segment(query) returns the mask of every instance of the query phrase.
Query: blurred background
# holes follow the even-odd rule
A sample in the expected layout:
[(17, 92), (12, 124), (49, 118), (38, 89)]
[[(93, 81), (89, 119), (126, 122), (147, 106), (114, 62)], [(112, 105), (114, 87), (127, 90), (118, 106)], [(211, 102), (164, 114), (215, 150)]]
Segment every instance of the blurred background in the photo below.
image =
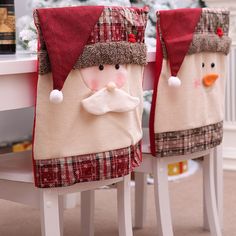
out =
[(155, 14), (158, 9), (167, 9), (201, 7), (206, 7), (205, 1), (201, 0), (138, 0), (100, 0), (102, 1), (94, 0), (32, 0), (15, 0), (17, 23), (18, 49), (26, 49), (32, 52), (35, 52), (37, 48), (36, 31), (32, 19), (32, 10), (36, 8), (45, 7), (58, 7), (69, 6), (92, 5), (131, 6), (135, 6), (139, 7), (148, 6), (150, 11), (149, 16), (149, 21), (147, 26), (146, 35), (146, 42), (150, 50), (155, 50), (155, 28), (156, 16)]

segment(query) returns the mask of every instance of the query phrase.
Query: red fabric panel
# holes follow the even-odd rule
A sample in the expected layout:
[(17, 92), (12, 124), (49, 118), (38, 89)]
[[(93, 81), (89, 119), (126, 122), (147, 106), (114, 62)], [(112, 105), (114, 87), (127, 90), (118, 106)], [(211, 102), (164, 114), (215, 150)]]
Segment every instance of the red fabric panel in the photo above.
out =
[(156, 156), (155, 143), (155, 133), (154, 126), (155, 118), (155, 114), (157, 95), (158, 84), (162, 68), (163, 60), (163, 54), (162, 47), (160, 39), (160, 34), (158, 25), (157, 23), (156, 32), (157, 32), (156, 39), (156, 77), (154, 77), (153, 86), (153, 93), (151, 107), (149, 123), (149, 127), (150, 143), (151, 152), (152, 156)]
[(171, 75), (176, 76), (181, 66), (185, 56), (189, 49), (190, 44), (192, 40), (196, 25), (199, 22), (202, 10), (201, 8), (194, 8), (192, 9), (181, 9), (164, 11), (160, 11), (160, 24), (162, 35), (166, 48), (171, 70)]
[(91, 32), (99, 18), (104, 8), (103, 6), (83, 6), (79, 7), (53, 8), (37, 9), (43, 37), (44, 38), (49, 56), (53, 78), (53, 88), (56, 89), (61, 90), (66, 79), (69, 73), (73, 67), (80, 55), (81, 55), (90, 35)]

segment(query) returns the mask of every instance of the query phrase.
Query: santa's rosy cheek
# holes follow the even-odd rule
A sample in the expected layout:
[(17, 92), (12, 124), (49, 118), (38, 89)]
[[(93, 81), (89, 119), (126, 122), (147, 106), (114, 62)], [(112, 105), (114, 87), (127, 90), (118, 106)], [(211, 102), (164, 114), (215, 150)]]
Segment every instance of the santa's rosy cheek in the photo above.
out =
[(115, 82), (118, 88), (120, 88), (125, 84), (126, 78), (123, 74), (119, 74), (121, 75), (117, 75), (115, 79)]
[(91, 79), (91, 84), (90, 89), (94, 91), (97, 91), (99, 89), (99, 85), (98, 80), (94, 79), (92, 81)]
[(97, 91), (99, 88), (99, 84), (97, 79), (85, 79), (84, 81), (88, 88), (89, 88), (94, 91)]

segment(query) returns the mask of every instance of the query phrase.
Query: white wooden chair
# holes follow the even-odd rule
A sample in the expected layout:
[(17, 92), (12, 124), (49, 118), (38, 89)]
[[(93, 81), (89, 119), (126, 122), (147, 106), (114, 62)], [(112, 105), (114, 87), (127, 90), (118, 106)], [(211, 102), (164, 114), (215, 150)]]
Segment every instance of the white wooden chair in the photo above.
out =
[[(213, 236), (217, 235), (223, 227), (223, 167), (222, 147), (221, 145), (211, 150), (204, 152), (182, 157), (180, 156), (167, 159), (156, 160), (157, 158), (151, 156), (150, 152), (149, 129), (144, 128), (143, 151), (143, 162), (141, 166), (135, 170), (135, 215), (134, 228), (143, 228), (145, 221), (147, 194), (147, 174), (153, 173), (155, 186), (155, 198), (157, 207), (156, 211), (157, 211), (158, 226), (161, 226), (161, 219), (165, 224), (158, 228), (160, 233), (164, 231), (165, 233), (159, 234), (167, 236), (173, 235), (169, 203), (169, 199), (167, 167), (168, 164), (190, 159), (193, 159), (204, 156), (204, 169), (203, 167), (204, 182), (203, 195), (204, 213), (203, 217), (204, 221), (204, 229), (217, 233), (212, 233)], [(149, 63), (145, 70), (144, 88), (148, 90), (152, 89), (152, 85), (151, 82), (153, 77), (155, 77), (155, 58), (153, 54), (149, 54)], [(207, 184), (210, 184), (210, 189), (207, 188)], [(161, 170), (158, 175), (158, 169)], [(170, 220), (163, 220), (168, 218)]]
[[(23, 152), (16, 155), (12, 153), (0, 156), (0, 198), (3, 199), (28, 205), (39, 208), (41, 213), (41, 231), (43, 236), (63, 236), (63, 215), (64, 205), (63, 196), (70, 193), (81, 192), (82, 203), (88, 196), (93, 197), (92, 195), (88, 195), (88, 190), (95, 189), (107, 185), (117, 183), (118, 213), (119, 235), (122, 236), (128, 236), (132, 235), (131, 213), (130, 198), (130, 175), (121, 178), (77, 184), (69, 187), (48, 189), (39, 189), (34, 186), (31, 157), (29, 152)], [(88, 236), (94, 234), (93, 220), (93, 210), (87, 205), (81, 205), (81, 230), (81, 235)]]
[[(204, 62), (200, 58), (200, 65), (202, 62), (202, 67), (199, 66), (194, 53), (189, 57), (193, 59), (194, 63), (190, 64), (187, 58), (188, 50), (192, 49), (191, 43), (201, 45), (202, 42), (195, 43), (194, 35), (198, 35), (199, 32), (204, 32), (204, 38), (215, 32), (212, 27), (212, 33), (210, 29), (214, 20), (218, 25), (221, 20), (220, 15), (229, 13), (219, 10), (204, 9), (200, 11), (195, 9), (188, 12), (184, 10), (162, 11), (157, 12), (157, 50), (156, 77), (154, 80), (154, 91), (151, 111), (150, 126), (152, 140), (143, 140), (145, 144), (143, 148), (144, 156), (142, 165), (134, 171), (138, 173), (136, 177), (136, 214), (135, 227), (142, 227), (143, 223), (145, 208), (146, 189), (145, 188), (146, 182), (145, 178), (147, 173), (152, 173), (154, 178), (154, 187), (156, 207), (158, 231), (160, 236), (173, 236), (168, 185), (168, 164), (196, 158), (203, 157), (203, 175), (205, 215), (205, 227), (209, 227), (212, 236), (221, 236), (222, 204), (222, 157), (220, 154), (220, 149), (213, 148), (203, 151), (205, 146), (197, 151), (197, 145), (195, 150), (186, 153), (176, 152), (179, 141), (179, 146), (196, 145), (197, 142), (189, 141), (185, 142), (186, 138), (181, 144), (182, 133), (178, 137), (178, 141), (172, 139), (171, 134), (172, 131), (178, 133), (183, 130), (191, 129), (195, 126), (199, 127), (203, 124), (207, 125), (215, 123), (213, 120), (205, 124), (204, 122), (213, 112), (205, 113), (207, 116), (197, 117), (194, 121), (192, 114), (204, 114), (202, 106), (197, 107), (197, 99), (205, 97), (201, 103), (212, 108), (220, 108), (215, 112), (218, 116), (216, 120), (219, 122), (223, 120), (223, 116), (222, 103), (209, 104), (212, 95), (204, 96), (206, 90), (194, 89), (199, 87), (192, 84), (191, 76), (196, 76), (200, 78), (205, 74), (212, 72), (209, 70), (199, 70), (205, 67)], [(170, 25), (182, 18), (180, 29), (176, 30)], [(224, 72), (224, 54), (218, 54), (222, 60), (219, 64)], [(193, 14), (197, 13), (198, 20), (192, 25), (189, 19), (194, 19)], [(220, 80), (218, 84), (218, 88), (224, 90), (224, 80)], [(206, 49), (197, 51), (207, 53), (211, 52), (216, 53), (220, 52)], [(213, 17), (210, 21), (204, 19), (210, 11)], [(178, 86), (177, 82), (182, 89), (178, 90), (171, 90), (170, 86)], [(217, 77), (223, 77), (226, 75), (217, 71)], [(184, 103), (186, 100), (191, 101), (186, 107)], [(223, 93), (216, 92), (215, 97), (222, 95)], [(157, 153), (158, 157), (152, 156), (150, 153)], [(203, 60), (211, 60), (212, 53), (208, 58)], [(150, 141), (151, 141), (153, 151), (150, 150)], [(211, 68), (215, 67), (215, 63), (211, 63)], [(227, 38), (227, 30), (223, 33)], [(162, 140), (161, 134), (166, 135)], [(216, 32), (216, 37), (221, 37)], [(228, 25), (225, 21), (222, 25)], [(190, 74), (184, 74), (187, 70)], [(215, 189), (215, 178), (217, 188)], [(178, 49), (178, 52), (171, 49)], [(168, 118), (175, 118), (175, 121)], [(219, 45), (223, 42), (219, 40)], [(207, 147), (207, 149), (216, 145)], [(203, 85), (205, 85), (203, 77)], [(224, 100), (223, 96), (220, 100)], [(183, 96), (182, 100), (179, 98)], [(154, 145), (158, 146), (156, 149)]]
[[(159, 158), (153, 157), (150, 153), (148, 140), (144, 140), (143, 153), (143, 164), (135, 170), (135, 228), (143, 228), (145, 220), (147, 191), (147, 181), (146, 183), (147, 174), (152, 173), (154, 180), (154, 189), (157, 219), (158, 235), (167, 236), (172, 236), (173, 234), (170, 205), (168, 182), (168, 164), (197, 158), (203, 157), (203, 171), (204, 205), (205, 212), (204, 223), (205, 228), (209, 228), (212, 236), (221, 236), (221, 226), (218, 215), (219, 209), (222, 214), (222, 191), (219, 190), (222, 188), (222, 173), (221, 169), (216, 176), (218, 177), (217, 191), (215, 187), (214, 173), (218, 171), (215, 170), (214, 159), (217, 160), (217, 153), (220, 150), (213, 149), (184, 156), (177, 156), (169, 158)], [(218, 166), (220, 168), (219, 163)]]
[[(63, 196), (72, 193), (81, 192), (81, 199), (86, 199), (88, 196), (88, 190), (96, 189), (102, 186), (117, 183), (118, 193), (117, 191), (118, 201), (118, 214), (119, 236), (132, 236), (131, 212), (130, 199), (130, 176), (107, 180), (76, 184), (68, 187), (47, 189), (39, 189), (34, 186), (32, 164), (32, 160), (30, 152), (22, 152), (20, 153), (0, 154), (0, 199), (3, 199), (28, 205), (39, 208), (41, 213), (41, 228), (43, 236), (63, 236)], [(37, 81), (36, 68), (37, 63), (36, 58), (29, 55), (16, 54), (15, 56), (2, 56), (0, 60), (0, 112), (3, 111), (30, 107), (34, 105), (35, 91)], [(94, 231), (92, 222), (93, 212), (87, 204), (81, 206), (82, 222), (81, 235), (88, 236), (93, 235)], [(93, 198), (94, 195), (89, 196)]]

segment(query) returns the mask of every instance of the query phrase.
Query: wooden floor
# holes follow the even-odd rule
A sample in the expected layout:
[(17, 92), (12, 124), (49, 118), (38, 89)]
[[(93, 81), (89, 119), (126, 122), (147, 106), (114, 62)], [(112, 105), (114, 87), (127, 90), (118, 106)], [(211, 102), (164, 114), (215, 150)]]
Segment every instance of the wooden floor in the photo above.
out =
[[(208, 232), (203, 231), (202, 227), (202, 192), (201, 183), (202, 179), (201, 174), (201, 170), (194, 175), (177, 182), (171, 182), (170, 187), (174, 229), (175, 236), (211, 236)], [(28, 236), (40, 236), (40, 232), (39, 211), (22, 205), (0, 200), (0, 236), (17, 236), (21, 235)], [(118, 236), (118, 229), (116, 223), (116, 193), (114, 189), (106, 189), (96, 191), (95, 236)], [(232, 236), (236, 235), (236, 172), (225, 172), (224, 175), (224, 231), (223, 236)], [(141, 230), (134, 230), (134, 236), (152, 236), (156, 235), (154, 202), (153, 193), (153, 187), (151, 184), (148, 188), (148, 205), (147, 220), (145, 228)], [(79, 236), (79, 215), (79, 205), (76, 209), (70, 209), (65, 211), (64, 236)], [(134, 192), (132, 192), (132, 197), (134, 196)]]

